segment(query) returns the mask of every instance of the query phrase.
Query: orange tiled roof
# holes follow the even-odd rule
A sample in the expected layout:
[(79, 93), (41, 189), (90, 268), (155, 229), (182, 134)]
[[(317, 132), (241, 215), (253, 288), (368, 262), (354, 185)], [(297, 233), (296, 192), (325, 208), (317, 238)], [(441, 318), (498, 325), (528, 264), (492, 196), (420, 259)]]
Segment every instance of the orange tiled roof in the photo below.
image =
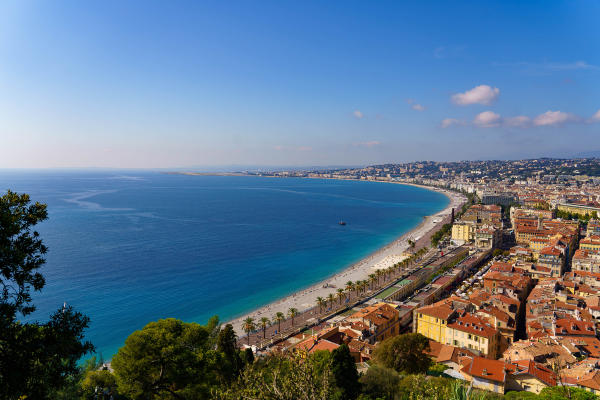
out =
[(481, 357), (473, 357), (471, 361), (460, 370), (470, 375), (482, 378), (501, 382), (505, 382), (507, 373), (513, 373), (517, 370), (517, 366), (501, 361), (494, 360)]

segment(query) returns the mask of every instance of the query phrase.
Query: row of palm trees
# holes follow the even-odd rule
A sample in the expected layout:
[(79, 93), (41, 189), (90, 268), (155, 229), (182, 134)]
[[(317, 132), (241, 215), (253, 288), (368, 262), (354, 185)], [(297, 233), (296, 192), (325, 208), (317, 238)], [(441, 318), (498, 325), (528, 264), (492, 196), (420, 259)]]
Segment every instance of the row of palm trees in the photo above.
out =
[[(286, 315), (282, 312), (278, 312), (273, 316), (272, 320), (267, 317), (262, 317), (257, 323), (253, 317), (246, 318), (243, 323), (242, 329), (247, 333), (248, 345), (249, 343), (250, 333), (255, 331), (258, 328), (263, 330), (263, 338), (266, 338), (266, 329), (273, 324), (278, 324), (278, 331), (281, 332), (281, 323), (286, 321)], [(287, 313), (287, 318), (291, 318), (292, 326), (294, 325), (294, 319), (301, 314), (296, 308), (290, 308)]]
[[(326, 297), (317, 297), (316, 302), (319, 307), (321, 315), (328, 302), (332, 309), (333, 303), (338, 299), (341, 306), (343, 300), (347, 299), (352, 291), (356, 291), (357, 298), (360, 293), (373, 288), (375, 284), (379, 286), (382, 275), (384, 280), (389, 279), (398, 272), (406, 269), (409, 265), (411, 266), (427, 253), (427, 249), (423, 248), (413, 253), (410, 257), (385, 269), (378, 269), (365, 280), (360, 280), (355, 282), (349, 281), (345, 283), (345, 288), (338, 288), (336, 294), (331, 293)], [(281, 323), (287, 321), (286, 317), (290, 319), (294, 326), (294, 318), (301, 314), (296, 308), (289, 308), (287, 315), (282, 312), (278, 312), (270, 319), (266, 316), (257, 321), (253, 318), (249, 317), (244, 320), (242, 329), (247, 333), (248, 344), (249, 344), (250, 334), (258, 329), (263, 329), (263, 339), (266, 338), (266, 330), (270, 325), (278, 324), (278, 332), (281, 332)]]

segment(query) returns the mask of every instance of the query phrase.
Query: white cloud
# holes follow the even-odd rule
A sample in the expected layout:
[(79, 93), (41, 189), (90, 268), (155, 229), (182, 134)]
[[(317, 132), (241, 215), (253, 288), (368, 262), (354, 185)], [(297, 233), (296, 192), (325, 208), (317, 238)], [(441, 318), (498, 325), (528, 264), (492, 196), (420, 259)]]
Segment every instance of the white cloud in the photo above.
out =
[(441, 46), (443, 47), (439, 47), (435, 48), (434, 53), (434, 57), (439, 58), (444, 58), (443, 51), (445, 47)]
[(538, 69), (542, 69), (556, 71), (568, 70), (581, 69), (596, 69), (599, 67), (592, 65), (590, 65), (583, 61), (578, 61), (571, 63), (560, 63), (554, 62), (536, 63), (526, 62), (504, 63), (492, 62), (492, 65), (497, 66), (514, 66), (529, 67)]
[(536, 116), (533, 121), (534, 125), (540, 126), (551, 125), (563, 125), (570, 122), (580, 122), (581, 118), (571, 113), (567, 113), (559, 111), (547, 111), (546, 113)]
[(371, 142), (365, 142), (353, 143), (353, 146), (373, 147), (381, 145), (379, 144), (381, 143), (377, 141), (373, 141)]
[(512, 127), (520, 127), (525, 128), (530, 126), (531, 122), (530, 118), (529, 118), (525, 116), (517, 116), (515, 117), (506, 117), (502, 119), (502, 122), (503, 126)]
[(488, 128), (491, 127), (498, 127), (501, 123), (500, 115), (495, 113), (491, 111), (486, 111), (479, 114), (474, 118), (473, 123), (474, 124), (480, 127)]
[(412, 106), (411, 109), (415, 110), (422, 111), (426, 110), (429, 106), (423, 106), (419, 104), (416, 104)]
[(358, 119), (365, 117), (363, 113), (357, 110), (357, 111), (352, 112), (351, 115)]
[(313, 148), (311, 147), (300, 147), (295, 150), (299, 151), (313, 151)]
[(598, 123), (600, 122), (600, 110), (593, 115), (593, 116), (587, 120), (586, 121), (587, 124)]
[(411, 99), (406, 99), (406, 101), (408, 104), (412, 104), (415, 100)]
[(497, 99), (500, 94), (500, 90), (496, 87), (492, 89), (489, 85), (480, 85), (464, 93), (460, 93), (456, 94), (451, 97), (451, 102), (457, 105), (482, 104), (486, 105), (490, 105)]
[(278, 151), (283, 149), (283, 146), (277, 146), (276, 145), (275, 150), (279, 150)]
[(457, 119), (451, 118), (447, 118), (443, 120), (442, 119), (440, 126), (440, 128), (444, 129), (449, 127), (455, 125), (461, 126), (466, 125), (464, 122)]

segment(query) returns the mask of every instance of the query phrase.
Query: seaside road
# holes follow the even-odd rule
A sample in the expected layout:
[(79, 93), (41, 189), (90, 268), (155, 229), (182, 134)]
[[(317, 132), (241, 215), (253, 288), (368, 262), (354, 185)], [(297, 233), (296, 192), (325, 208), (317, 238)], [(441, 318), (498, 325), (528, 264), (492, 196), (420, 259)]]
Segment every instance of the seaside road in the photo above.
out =
[[(425, 265), (432, 262), (431, 258), (435, 255), (437, 249), (432, 249), (423, 257), (404, 269), (398, 269), (390, 276), (384, 275), (374, 284), (363, 292), (357, 293), (356, 290), (346, 293), (346, 297), (340, 301), (336, 300), (321, 309), (317, 306), (306, 310), (294, 318), (293, 325), (291, 319), (286, 317), (286, 321), (281, 322), (281, 329), (275, 324), (268, 326), (265, 331), (258, 329), (246, 336), (241, 332), (235, 332), (239, 334), (238, 344), (242, 349), (244, 345), (254, 345), (259, 348), (263, 348), (297, 334), (306, 327), (315, 326), (317, 321), (320, 325), (341, 311), (370, 299), (382, 290), (393, 284), (400, 277), (417, 265)], [(451, 215), (447, 215), (430, 230), (423, 234), (421, 238), (417, 241), (415, 250), (431, 246), (431, 236), (440, 229), (443, 225), (451, 222)], [(460, 210), (465, 202), (460, 202), (456, 208)], [(255, 318), (254, 324), (258, 323), (260, 318)], [(272, 320), (272, 315), (264, 314)]]
[(430, 249), (430, 251), (423, 257), (415, 261), (408, 267), (404, 269), (398, 269), (390, 275), (382, 275), (378, 283), (374, 283), (371, 288), (367, 288), (365, 292), (361, 292), (357, 294), (355, 290), (350, 293), (346, 292), (346, 297), (341, 300), (336, 300), (321, 309), (318, 306), (307, 310), (298, 316), (294, 318), (293, 325), (291, 319), (287, 318), (281, 325), (281, 332), (277, 324), (270, 325), (264, 332), (260, 329), (239, 338), (238, 344), (241, 348), (244, 345), (254, 345), (261, 348), (277, 343), (291, 336), (298, 334), (303, 329), (317, 325), (321, 325), (330, 318), (336, 315), (341, 311), (354, 307), (372, 298), (380, 292), (395, 284), (398, 278), (409, 273), (413, 268), (426, 265), (435, 260), (436, 249)]

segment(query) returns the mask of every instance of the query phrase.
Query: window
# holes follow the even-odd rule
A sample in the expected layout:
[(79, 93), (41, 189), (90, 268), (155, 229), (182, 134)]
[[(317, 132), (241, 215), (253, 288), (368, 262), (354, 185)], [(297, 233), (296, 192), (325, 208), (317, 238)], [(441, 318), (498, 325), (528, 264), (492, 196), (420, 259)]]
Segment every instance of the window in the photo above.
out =
[(531, 389), (531, 387), (527, 385), (524, 385), (524, 390), (526, 391), (530, 391)]
[(423, 316), (420, 312), (419, 317), (419, 318), (423, 318)]
[(501, 323), (499, 322), (497, 322), (497, 327), (500, 327), (501, 325)]
[(439, 319), (437, 317), (435, 320), (436, 323), (439, 323)]
[(468, 339), (472, 339), (473, 338), (471, 334), (468, 334)]
[(464, 332), (461, 332), (461, 337), (464, 338)]

